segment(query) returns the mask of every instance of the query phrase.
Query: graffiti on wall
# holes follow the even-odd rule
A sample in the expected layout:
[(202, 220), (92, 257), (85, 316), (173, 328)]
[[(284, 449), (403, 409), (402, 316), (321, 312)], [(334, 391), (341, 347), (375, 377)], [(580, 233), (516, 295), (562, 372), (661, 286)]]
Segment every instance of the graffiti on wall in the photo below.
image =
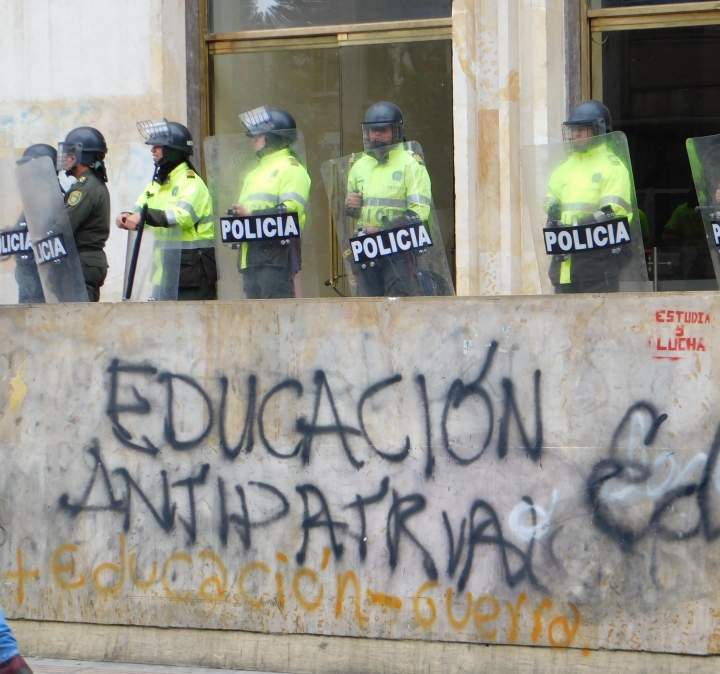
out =
[(227, 628), (585, 647), (609, 646), (632, 647), (631, 637), (598, 609), (619, 596), (651, 606), (698, 595), (693, 580), (669, 580), (668, 565), (682, 545), (706, 552), (720, 535), (720, 432), (709, 446), (694, 453), (668, 451), (661, 439), (669, 415), (649, 400), (633, 400), (590, 460), (563, 456), (545, 430), (555, 410), (541, 368), (513, 377), (504, 376), (498, 362), (498, 342), (492, 340), (460, 377), (397, 372), (357, 388), (336, 370), (315, 369), (300, 377), (282, 379), (256, 370), (199, 378), (183, 371), (167, 371), (147, 360), (113, 357), (104, 364), (104, 419), (99, 433), (80, 447), (67, 448), (43, 481), (44, 508), (51, 513), (47, 547), (9, 531), (9, 544), (1, 548), (5, 594), (17, 616), (104, 621), (117, 607), (143, 624), (176, 624)]

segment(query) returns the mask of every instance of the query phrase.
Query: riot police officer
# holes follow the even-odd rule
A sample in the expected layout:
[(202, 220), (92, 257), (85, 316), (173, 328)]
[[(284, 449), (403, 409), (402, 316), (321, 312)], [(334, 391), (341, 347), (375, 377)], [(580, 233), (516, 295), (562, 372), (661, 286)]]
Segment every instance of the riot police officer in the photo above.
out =
[[(626, 216), (632, 222), (633, 191), (629, 170), (609, 143), (602, 138), (612, 130), (611, 113), (605, 105), (597, 101), (589, 100), (576, 105), (563, 125), (563, 138), (570, 145), (571, 151), (567, 159), (554, 170), (549, 181), (545, 206), (548, 217), (548, 226), (568, 226), (601, 222), (608, 218)], [(628, 262), (631, 252), (627, 246), (576, 254), (554, 255), (549, 270), (549, 275), (556, 293), (614, 292), (619, 290), (619, 276), (621, 268)]]
[(104, 249), (110, 230), (110, 196), (106, 185), (107, 177), (104, 161), (108, 148), (103, 135), (96, 128), (86, 126), (73, 129), (58, 147), (57, 170), (64, 170), (67, 176), (76, 178), (65, 198), (66, 208), (74, 236), (89, 300), (97, 303), (100, 298), (100, 289), (106, 280), (108, 265)]
[[(373, 234), (384, 228), (393, 228), (428, 220), (432, 203), (431, 182), (422, 157), (404, 146), (404, 122), (401, 110), (391, 102), (379, 102), (368, 108), (362, 128), (365, 153), (353, 164), (348, 176), (346, 213), (357, 220), (357, 234)], [(413, 252), (387, 258), (380, 258), (376, 261), (365, 263), (356, 272), (359, 296), (406, 296), (422, 294), (415, 273)]]
[[(291, 147), (297, 137), (297, 127), (294, 117), (283, 109), (259, 108), (240, 115), (254, 146), (258, 165), (245, 176), (238, 201), (231, 211), (233, 215), (244, 216), (297, 212), (301, 231), (305, 228), (307, 207), (310, 193), (311, 180), (306, 169), (294, 154)], [(240, 244), (238, 268), (243, 276), (243, 288), (247, 299), (295, 298), (295, 277), (301, 267), (300, 239), (288, 239), (287, 241), (267, 240)]]
[[(31, 303), (45, 303), (45, 298), (36, 262), (33, 253), (29, 250), (16, 256), (15, 278), (18, 286), (18, 303), (22, 304)], [(54, 166), (57, 166), (57, 150), (49, 144), (40, 143), (29, 146), (23, 154), (21, 161), (26, 161), (45, 156), (49, 157), (52, 161)], [(17, 228), (27, 230), (27, 224), (23, 213), (18, 220)], [(58, 185), (62, 193), (62, 188)]]
[(124, 212), (117, 217), (116, 224), (120, 229), (137, 230), (143, 208), (147, 204), (146, 225), (162, 228), (180, 227), (182, 231), (182, 249), (178, 293), (178, 300), (212, 300), (217, 298), (216, 282), (217, 274), (214, 246), (214, 219), (210, 196), (206, 186), (189, 159), (195, 149), (191, 132), (182, 124), (163, 119), (159, 121), (144, 121), (138, 123), (138, 129), (151, 149), (155, 167), (153, 179), (143, 192), (136, 204), (133, 213)]

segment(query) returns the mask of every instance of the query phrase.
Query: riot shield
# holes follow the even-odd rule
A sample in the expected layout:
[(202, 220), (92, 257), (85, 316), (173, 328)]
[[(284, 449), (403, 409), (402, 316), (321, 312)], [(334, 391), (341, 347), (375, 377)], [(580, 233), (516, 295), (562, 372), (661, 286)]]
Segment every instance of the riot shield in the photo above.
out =
[(71, 225), (67, 215), (54, 164), (49, 157), (41, 157), (17, 164), (15, 173), (28, 229), (32, 238), (33, 250), (45, 298), (48, 303), (69, 302), (88, 302), (88, 296)]
[(142, 229), (128, 232), (123, 298), (127, 301), (177, 301), (182, 251), (182, 231), (180, 227), (164, 228), (152, 227), (143, 223)]
[(327, 161), (321, 167), (351, 296), (431, 296), (454, 295), (454, 288), (432, 199), (430, 179), (424, 161), (422, 149), (415, 141)]
[(566, 142), (522, 147), (521, 154), (523, 206), (532, 232), (543, 294), (632, 291), (650, 290), (631, 164), (625, 135), (621, 131)]
[(699, 207), (709, 247), (716, 278), (720, 280), (720, 135), (709, 136), (687, 139), (686, 144), (694, 182), (697, 194)]
[(297, 130), (297, 137), (290, 146), (256, 151), (252, 138), (242, 134), (207, 137), (204, 143), (204, 155), (208, 187), (217, 219), (215, 227), (219, 299), (265, 299), (318, 296), (318, 277), (313, 239), (313, 226), (309, 203), (310, 179), (307, 173), (303, 133)]
[(0, 203), (0, 304), (8, 304), (45, 302), (37, 266), (34, 257), (31, 238), (22, 211), (22, 205), (14, 175), (16, 164), (12, 157), (0, 158), (0, 190), (4, 196)]

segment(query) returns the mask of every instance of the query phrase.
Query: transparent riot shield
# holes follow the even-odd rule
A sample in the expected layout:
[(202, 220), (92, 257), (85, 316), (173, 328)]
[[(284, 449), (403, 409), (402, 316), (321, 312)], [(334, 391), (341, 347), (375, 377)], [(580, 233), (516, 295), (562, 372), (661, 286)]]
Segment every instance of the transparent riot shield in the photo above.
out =
[(720, 279), (720, 135), (692, 138), (687, 139), (686, 145), (698, 199), (699, 208), (710, 250), (710, 254), (717, 279)]
[(521, 154), (523, 204), (532, 232), (543, 294), (596, 292), (639, 291), (650, 290), (631, 164), (625, 135), (620, 131), (566, 142), (522, 147)]
[(420, 145), (413, 141), (380, 150), (360, 153), (325, 162), (321, 167), (351, 296), (433, 296), (454, 295), (454, 288), (432, 199), (431, 184)]
[(182, 231), (179, 227), (167, 228), (158, 228), (144, 225), (141, 231), (128, 231), (123, 297), (124, 301), (177, 301), (182, 251)]
[(48, 303), (69, 302), (88, 302), (88, 296), (71, 225), (67, 215), (55, 168), (50, 157), (41, 157), (28, 161), (18, 163), (15, 173), (28, 229), (32, 238), (33, 250), (45, 298)]
[(15, 173), (16, 164), (13, 157), (0, 158), (0, 190), (4, 196), (0, 203), (0, 304), (11, 304), (37, 302), (44, 302), (42, 287), (32, 248), (32, 243), (22, 211), (22, 203), (16, 186)]
[(203, 146), (208, 186), (217, 220), (215, 227), (219, 299), (265, 299), (318, 296), (318, 276), (313, 239), (313, 225), (309, 202), (310, 180), (306, 167), (305, 147), (302, 133), (298, 130), (296, 139), (290, 146), (257, 152), (252, 138), (243, 134), (207, 137)]

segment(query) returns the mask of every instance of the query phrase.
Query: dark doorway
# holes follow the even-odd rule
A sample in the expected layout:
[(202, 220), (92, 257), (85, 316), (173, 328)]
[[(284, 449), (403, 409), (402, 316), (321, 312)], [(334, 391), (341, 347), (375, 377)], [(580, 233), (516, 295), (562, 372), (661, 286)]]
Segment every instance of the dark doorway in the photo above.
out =
[(697, 203), (685, 142), (687, 138), (720, 134), (720, 69), (717, 65), (717, 55), (720, 50), (720, 26), (689, 27), (592, 33), (596, 44), (602, 41), (602, 98), (612, 112), (615, 130), (623, 131), (628, 138), (639, 206), (646, 218), (645, 245), (647, 251), (657, 250), (659, 290), (685, 290), (718, 288), (700, 215), (694, 210)]

